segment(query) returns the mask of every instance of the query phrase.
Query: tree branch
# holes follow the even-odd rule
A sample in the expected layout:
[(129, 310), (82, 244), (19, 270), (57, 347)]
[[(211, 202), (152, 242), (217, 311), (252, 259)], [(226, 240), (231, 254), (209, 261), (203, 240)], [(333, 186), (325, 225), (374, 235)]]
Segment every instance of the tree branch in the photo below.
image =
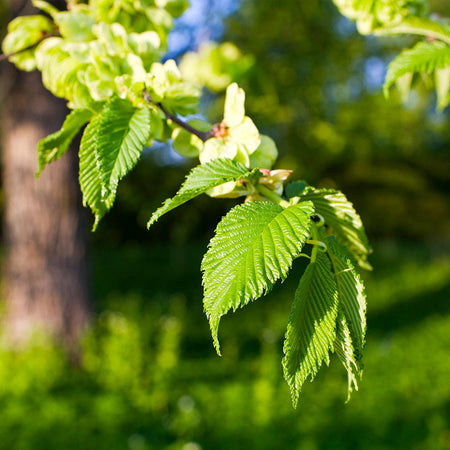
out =
[(178, 125), (199, 138), (204, 142), (210, 138), (214, 136), (214, 128), (208, 132), (204, 132), (197, 129), (193, 127), (168, 111), (166, 109), (160, 102), (154, 102), (146, 90), (144, 90), (144, 98), (147, 102), (156, 106), (163, 112), (167, 119), (169, 119)]

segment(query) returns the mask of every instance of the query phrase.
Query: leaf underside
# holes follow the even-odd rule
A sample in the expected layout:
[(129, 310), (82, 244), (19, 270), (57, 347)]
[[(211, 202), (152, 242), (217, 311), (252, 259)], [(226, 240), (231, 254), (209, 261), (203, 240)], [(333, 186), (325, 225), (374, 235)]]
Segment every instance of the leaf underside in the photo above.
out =
[[(389, 96), (389, 88), (395, 83), (401, 82), (403, 77), (410, 75), (409, 81), (406, 86), (403, 93), (403, 98), (409, 89), (411, 78), (414, 73), (441, 73), (440, 70), (450, 67), (450, 45), (437, 40), (432, 42), (424, 41), (417, 43), (413, 48), (405, 50), (399, 55), (389, 64), (383, 89), (386, 96)], [(450, 86), (447, 80), (444, 84), (437, 78), (436, 83), (439, 109), (443, 109), (448, 103), (448, 99)]]
[(328, 257), (323, 252), (318, 252), (316, 260), (309, 264), (299, 283), (288, 322), (284, 345), (284, 355), (283, 362), (284, 376), (289, 385), (294, 408), (297, 404), (303, 383), (308, 379), (312, 381), (323, 363), (329, 364), (330, 354), (333, 350), (336, 337), (336, 322), (338, 314), (338, 293), (335, 280)]
[(300, 195), (301, 201), (309, 200), (313, 202), (316, 213), (323, 217), (327, 225), (331, 227), (331, 232), (336, 236), (337, 240), (346, 247), (360, 267), (370, 270), (372, 269), (367, 259), (368, 255), (371, 251), (365, 231), (360, 217), (353, 207), (352, 203), (348, 201), (344, 194), (338, 191), (308, 188), (304, 194)]
[(337, 333), (335, 347), (336, 353), (347, 371), (349, 380), (348, 393), (349, 398), (353, 387), (358, 390), (357, 380), (362, 376), (362, 365), (361, 360), (363, 351), (365, 344), (366, 322), (366, 298), (363, 284), (353, 264), (351, 259), (347, 254), (346, 249), (331, 236), (326, 241), (329, 255), (336, 280), (339, 302), (339, 317), (337, 323)]

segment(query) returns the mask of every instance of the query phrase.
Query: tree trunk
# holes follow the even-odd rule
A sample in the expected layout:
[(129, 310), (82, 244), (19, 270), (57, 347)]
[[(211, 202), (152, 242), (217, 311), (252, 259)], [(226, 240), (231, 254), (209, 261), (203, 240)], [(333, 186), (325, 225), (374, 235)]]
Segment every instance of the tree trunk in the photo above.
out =
[(73, 348), (89, 317), (89, 308), (86, 266), (86, 236), (80, 213), (80, 197), (76, 174), (76, 160), (75, 151), (70, 151), (63, 157), (46, 168), (38, 180), (35, 176), (37, 165), (37, 142), (43, 137), (59, 128), (66, 113), (63, 101), (56, 99), (43, 88), (38, 73), (17, 73), (17, 77), (6, 99), (3, 110), (2, 129), (3, 188), (5, 198), (4, 221), (4, 234), (6, 249), (4, 264), (4, 295), (5, 301), (4, 322), (6, 334), (14, 342), (24, 342), (36, 328), (60, 339), (68, 346)]

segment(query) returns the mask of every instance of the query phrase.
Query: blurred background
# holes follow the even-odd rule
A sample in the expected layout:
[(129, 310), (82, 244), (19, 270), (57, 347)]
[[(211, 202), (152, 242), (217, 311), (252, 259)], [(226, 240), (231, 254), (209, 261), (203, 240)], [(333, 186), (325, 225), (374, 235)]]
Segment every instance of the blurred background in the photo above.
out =
[[(343, 190), (361, 215), (373, 247), (372, 272), (363, 273), (368, 295), (368, 329), (364, 376), (359, 390), (346, 405), (346, 376), (337, 359), (321, 371), (315, 382), (305, 386), (297, 410), (293, 410), (281, 366), (282, 342), (293, 294), (305, 263), (297, 261), (288, 280), (265, 297), (221, 321), (222, 358), (213, 350), (206, 318), (202, 312), (200, 262), (216, 223), (236, 201), (201, 197), (165, 217), (148, 232), (145, 225), (152, 211), (177, 190), (194, 161), (180, 158), (165, 146), (149, 149), (133, 172), (121, 183), (115, 207), (88, 238), (87, 271), (89, 292), (83, 302), (89, 303), (90, 326), (81, 339), (81, 349), (68, 351), (38, 334), (19, 346), (0, 345), (0, 449), (28, 450), (85, 449), (175, 450), (314, 449), (450, 449), (450, 316), (449, 109), (438, 114), (433, 93), (419, 83), (404, 104), (394, 91), (390, 100), (384, 99), (381, 90), (387, 63), (404, 47), (414, 42), (407, 38), (376, 38), (359, 36), (353, 24), (339, 15), (331, 0), (286, 1), (258, 0), (191, 0), (192, 7), (179, 19), (171, 37), (169, 57), (179, 58), (208, 40), (230, 41), (239, 49), (225, 62), (217, 62), (229, 81), (238, 81), (247, 92), (246, 109), (262, 132), (274, 138), (281, 153), (276, 167), (294, 169), (293, 179), (304, 179), (316, 186)], [(3, 187), (1, 201), (5, 214), (2, 254), (6, 285), (11, 277), (11, 218), (8, 214), (8, 160), (3, 157)], [(9, 124), (7, 98), (14, 89), (11, 68), (1, 66), (3, 121)], [(207, 91), (203, 109), (213, 119), (220, 118), (224, 96)], [(429, 9), (450, 17), (449, 0), (432, 0)], [(5, 331), (15, 319), (8, 309), (8, 288), (3, 297)], [(0, 2), (0, 13), (4, 24), (11, 10)], [(85, 210), (77, 216), (91, 227), (92, 219)], [(43, 262), (40, 277), (52, 266)], [(71, 319), (63, 319), (63, 334)], [(23, 306), (21, 315), (34, 308)]]

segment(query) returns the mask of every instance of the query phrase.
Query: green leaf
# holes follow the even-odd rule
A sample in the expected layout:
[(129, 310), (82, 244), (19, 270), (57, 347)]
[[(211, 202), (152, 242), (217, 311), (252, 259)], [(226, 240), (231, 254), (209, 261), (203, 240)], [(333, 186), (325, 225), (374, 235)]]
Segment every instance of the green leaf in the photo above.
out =
[(357, 389), (357, 378), (360, 378), (362, 373), (362, 366), (361, 361), (363, 349), (365, 345), (366, 321), (366, 298), (363, 284), (351, 260), (347, 255), (346, 249), (332, 237), (328, 237), (326, 241), (328, 253), (331, 261), (336, 280), (339, 302), (339, 308), (338, 331), (336, 342), (336, 352), (344, 366), (347, 370), (349, 383), (348, 390), (348, 399), (350, 396), (353, 386)]
[(78, 9), (72, 9), (68, 11), (58, 12), (54, 17), (55, 21), (58, 26), (59, 31), (62, 37), (69, 41), (87, 42), (95, 39), (95, 35), (93, 34), (92, 30), (96, 23), (95, 19), (89, 15), (90, 12), (88, 8), (79, 7)]
[(236, 126), (240, 124), (244, 121), (245, 111), (245, 94), (244, 90), (240, 88), (236, 83), (231, 83), (233, 84), (229, 85), (226, 91), (226, 96), (224, 110), (224, 121), (228, 127)]
[(288, 198), (298, 197), (303, 194), (308, 187), (308, 184), (304, 181), (303, 181), (297, 180), (299, 181), (294, 181), (286, 185), (285, 189), (285, 193)]
[(421, 73), (431, 73), (437, 70), (450, 66), (450, 46), (440, 41), (436, 41), (430, 42), (424, 41), (416, 44), (413, 48), (405, 50), (399, 55), (389, 64), (383, 89), (386, 96), (389, 96), (389, 88), (399, 79), (406, 74)]
[(9, 57), (9, 60), (19, 68), (25, 71), (32, 71), (36, 69), (35, 54), (36, 47), (43, 39), (54, 31), (55, 26), (51, 20), (41, 15), (33, 15), (29, 16), (22, 16), (14, 18), (8, 25), (8, 33), (2, 43), (2, 51), (7, 55), (17, 53), (16, 55)]
[(136, 109), (129, 101), (115, 98), (107, 106), (103, 112), (97, 139), (97, 154), (103, 187), (102, 196), (110, 208), (115, 198), (118, 183), (127, 173), (131, 171), (139, 159), (142, 151), (150, 137), (150, 111), (146, 108)]
[(340, 304), (348, 324), (352, 341), (355, 349), (355, 359), (361, 360), (363, 349), (365, 344), (366, 322), (366, 298), (363, 284), (353, 264), (344, 247), (332, 237), (328, 237), (326, 241), (328, 252), (336, 278)]
[(101, 114), (95, 116), (85, 129), (81, 140), (79, 152), (79, 180), (81, 189), (83, 196), (83, 204), (89, 206), (95, 215), (95, 222), (93, 228), (95, 230), (100, 220), (109, 209), (104, 200), (102, 195), (103, 187), (101, 180), (100, 166), (98, 162), (98, 156), (97, 152), (98, 144), (98, 137), (101, 126)]
[(60, 130), (40, 140), (38, 144), (38, 154), (39, 168), (37, 174), (38, 176), (40, 174), (47, 164), (56, 160), (66, 152), (70, 145), (70, 144), (82, 127), (92, 118), (93, 112), (86, 109), (72, 110), (66, 118)]
[(116, 98), (105, 105), (100, 114), (96, 116), (86, 128), (80, 146), (80, 184), (82, 191), (84, 204), (89, 206), (95, 215), (95, 223), (93, 229), (95, 230), (100, 219), (111, 207), (114, 201), (118, 182), (133, 168), (140, 156), (142, 150), (149, 139), (150, 133), (150, 111), (146, 108), (140, 109), (134, 108), (129, 101)]
[(205, 193), (209, 190), (215, 187), (231, 181), (246, 180), (255, 180), (261, 176), (258, 170), (249, 171), (247, 167), (230, 159), (215, 159), (192, 169), (181, 188), (173, 198), (167, 199), (161, 207), (153, 213), (148, 223), (148, 227), (155, 223), (161, 216), (201, 194)]
[(333, 347), (336, 337), (336, 321), (338, 313), (338, 293), (334, 275), (328, 258), (324, 253), (318, 252), (315, 262), (310, 263), (302, 277), (296, 292), (288, 323), (284, 346), (284, 355), (283, 362), (284, 376), (289, 385), (294, 408), (297, 404), (303, 383), (308, 379), (312, 381), (323, 363), (329, 364), (330, 358), (329, 353), (333, 351)]
[(350, 334), (350, 332), (347, 321), (341, 310), (339, 309), (336, 327), (336, 340), (334, 344), (334, 349), (341, 362), (347, 371), (348, 379), (347, 403), (350, 399), (353, 389), (358, 390), (358, 381), (361, 377), (362, 372), (359, 364), (355, 357), (355, 352)]
[(399, 24), (376, 30), (375, 33), (381, 36), (385, 35), (408, 34), (418, 35), (439, 40), (450, 45), (450, 25), (430, 19), (426, 17), (419, 17), (410, 15), (402, 20)]
[(230, 310), (235, 310), (262, 296), (279, 278), (285, 278), (292, 264), (293, 259), (299, 255), (310, 231), (310, 217), (314, 212), (311, 202), (304, 202), (284, 208), (274, 203), (266, 202), (250, 202), (235, 207), (224, 217), (217, 227), (215, 235), (209, 244), (209, 248), (202, 262), (204, 293), (204, 308), (208, 318), (216, 350), (220, 354), (217, 335), (220, 318)]
[(275, 162), (278, 156), (278, 151), (275, 143), (270, 137), (265, 135), (260, 135), (260, 144), (256, 150), (250, 156), (250, 167), (255, 167), (262, 168), (271, 169)]
[(187, 157), (194, 157), (198, 156), (200, 152), (203, 147), (203, 141), (195, 135), (182, 128), (177, 127), (173, 130), (172, 135), (172, 142), (174, 150), (181, 155)]
[(440, 69), (436, 69), (435, 75), (435, 79), (437, 98), (437, 106), (439, 110), (443, 110), (450, 102), (450, 66)]
[(371, 270), (367, 257), (370, 252), (370, 248), (361, 219), (353, 207), (352, 203), (348, 201), (344, 194), (339, 191), (324, 189), (307, 188), (304, 194), (299, 196), (300, 201), (309, 200), (313, 202), (316, 213), (323, 217), (326, 224), (332, 228), (332, 232), (341, 243), (346, 247), (360, 267)]

